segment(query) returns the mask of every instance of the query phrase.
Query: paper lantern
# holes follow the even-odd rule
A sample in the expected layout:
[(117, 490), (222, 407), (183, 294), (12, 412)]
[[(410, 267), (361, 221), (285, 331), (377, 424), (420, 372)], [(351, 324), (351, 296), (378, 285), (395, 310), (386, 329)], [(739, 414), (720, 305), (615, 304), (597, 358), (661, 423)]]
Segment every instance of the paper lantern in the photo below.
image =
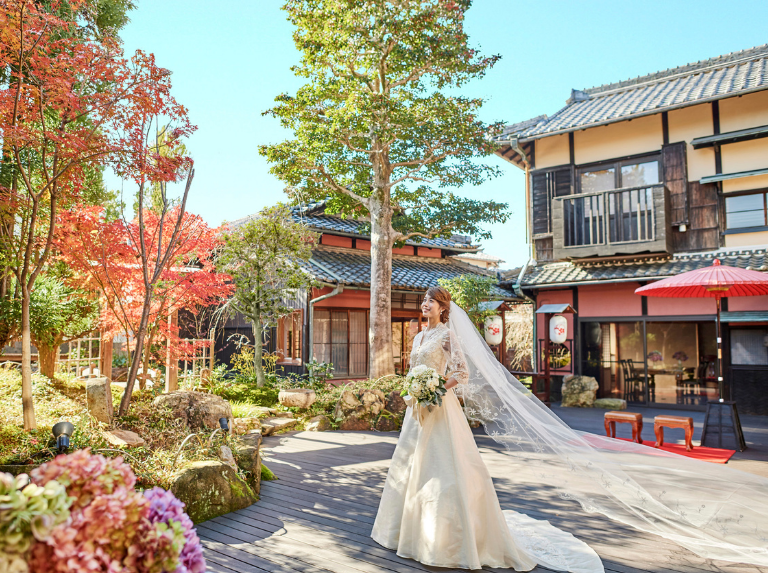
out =
[(503, 324), (501, 316), (492, 316), (485, 319), (484, 328), (485, 339), (488, 345), (492, 346), (501, 344), (503, 335)]
[(564, 343), (567, 338), (567, 333), (568, 329), (566, 316), (556, 315), (550, 319), (550, 339), (553, 343), (560, 344)]

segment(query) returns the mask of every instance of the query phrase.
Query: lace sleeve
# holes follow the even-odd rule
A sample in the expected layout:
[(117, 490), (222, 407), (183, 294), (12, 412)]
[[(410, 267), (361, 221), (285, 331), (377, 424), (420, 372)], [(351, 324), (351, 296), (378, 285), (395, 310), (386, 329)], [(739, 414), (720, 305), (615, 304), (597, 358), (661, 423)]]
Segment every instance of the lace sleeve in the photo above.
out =
[(410, 367), (412, 367), (415, 360), (415, 356), (418, 349), (420, 345), (421, 338), (423, 335), (423, 331), (419, 331), (415, 336), (413, 340), (412, 347), (410, 355)]
[(466, 384), (468, 380), (468, 367), (464, 356), (458, 342), (454, 340), (454, 335), (450, 330), (446, 330), (443, 340), (443, 348), (448, 356), (448, 362), (447, 362), (449, 377), (453, 376), (459, 384)]

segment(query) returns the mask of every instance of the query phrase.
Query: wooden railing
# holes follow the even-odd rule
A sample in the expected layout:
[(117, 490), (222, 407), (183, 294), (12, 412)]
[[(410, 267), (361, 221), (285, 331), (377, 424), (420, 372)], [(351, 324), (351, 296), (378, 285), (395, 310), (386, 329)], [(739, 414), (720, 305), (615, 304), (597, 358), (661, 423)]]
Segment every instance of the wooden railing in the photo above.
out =
[(666, 250), (666, 214), (665, 187), (660, 185), (627, 188), (559, 197), (554, 199), (553, 212), (555, 225), (553, 225), (555, 258), (577, 257), (637, 252), (641, 250)]

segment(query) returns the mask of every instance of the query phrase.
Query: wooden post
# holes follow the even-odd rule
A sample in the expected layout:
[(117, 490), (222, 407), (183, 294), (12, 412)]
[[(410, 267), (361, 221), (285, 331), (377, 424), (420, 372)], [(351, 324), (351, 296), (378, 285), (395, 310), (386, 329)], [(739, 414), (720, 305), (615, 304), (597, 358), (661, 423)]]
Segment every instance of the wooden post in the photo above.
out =
[[(165, 391), (166, 393), (178, 390), (178, 357), (174, 356), (173, 355), (171, 347), (170, 335), (167, 342), (166, 365), (166, 378)], [(168, 317), (169, 335), (178, 322), (178, 311), (173, 311)]]
[(506, 311), (502, 310), (501, 314), (502, 318), (502, 340), (500, 346), (500, 361), (502, 365), (506, 368), (505, 360), (506, 354)]
[(101, 346), (100, 367), (99, 367), (101, 375), (111, 380), (112, 378), (113, 343), (113, 337), (104, 338), (102, 333)]
[(544, 343), (545, 355), (544, 359), (545, 363), (545, 376), (544, 403), (549, 406), (550, 402), (550, 389), (551, 385), (550, 362), (550, 350), (549, 327), (549, 323), (552, 317), (551, 313), (544, 314), (545, 326), (544, 330), (545, 334)]

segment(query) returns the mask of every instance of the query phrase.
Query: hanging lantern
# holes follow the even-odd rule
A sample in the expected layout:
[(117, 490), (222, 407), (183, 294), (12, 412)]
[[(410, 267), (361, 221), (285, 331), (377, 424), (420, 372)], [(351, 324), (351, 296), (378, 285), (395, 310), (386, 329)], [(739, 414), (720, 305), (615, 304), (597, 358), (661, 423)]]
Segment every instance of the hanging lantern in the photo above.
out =
[(493, 346), (501, 344), (503, 335), (503, 324), (501, 316), (492, 316), (485, 319), (484, 328), (485, 339), (488, 345)]
[(550, 321), (550, 339), (553, 343), (560, 344), (564, 343), (567, 338), (568, 326), (566, 317), (561, 315), (554, 315)]

